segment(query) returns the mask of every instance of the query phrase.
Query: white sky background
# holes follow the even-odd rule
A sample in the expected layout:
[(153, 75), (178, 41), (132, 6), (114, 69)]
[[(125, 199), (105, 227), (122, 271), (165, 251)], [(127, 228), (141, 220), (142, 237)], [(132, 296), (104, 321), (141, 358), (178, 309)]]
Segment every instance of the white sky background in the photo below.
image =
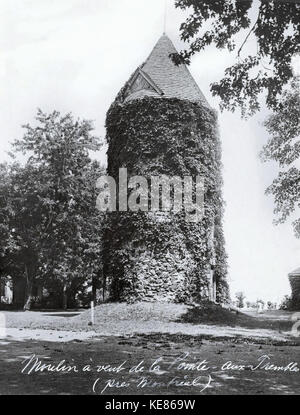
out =
[[(105, 137), (104, 125), (106, 112), (120, 89), (132, 73), (148, 56), (163, 31), (164, 13), (164, 0), (50, 0), (0, 0), (0, 162), (8, 159), (6, 153), (10, 148), (9, 142), (22, 136), (21, 124), (33, 122), (38, 107), (45, 111), (73, 112), (75, 116), (95, 120), (96, 134)], [(267, 114), (263, 111), (249, 121), (241, 121), (239, 114), (222, 113), (219, 118), (223, 150), (224, 178), (224, 196), (226, 201), (225, 228), (226, 241), (230, 267), (229, 274), (232, 294), (242, 289), (250, 300), (254, 301), (258, 298), (277, 301), (290, 292), (287, 273), (300, 266), (300, 242), (294, 236), (290, 224), (273, 226), (273, 206), (271, 198), (265, 196), (264, 191), (276, 174), (277, 166), (260, 163), (258, 154), (267, 136), (261, 124)], [(211, 48), (194, 57), (190, 70), (212, 106), (218, 109), (218, 100), (211, 96), (209, 84), (222, 78), (224, 69), (232, 63), (233, 55)], [(179, 25), (185, 16), (181, 11), (173, 9), (172, 0), (168, 0), (167, 33), (179, 50), (182, 46), (179, 37)], [(105, 162), (105, 150), (98, 156)]]

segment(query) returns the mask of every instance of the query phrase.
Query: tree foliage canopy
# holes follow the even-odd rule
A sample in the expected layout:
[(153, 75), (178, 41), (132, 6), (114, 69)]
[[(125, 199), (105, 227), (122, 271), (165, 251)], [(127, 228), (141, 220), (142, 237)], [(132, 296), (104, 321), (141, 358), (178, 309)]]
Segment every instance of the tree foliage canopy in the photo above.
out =
[[(92, 133), (93, 128), (90, 121), (74, 119), (70, 113), (62, 117), (57, 111), (47, 115), (39, 110), (36, 118), (37, 126), (25, 125), (25, 134), (21, 140), (16, 140), (13, 144), (15, 151), (25, 153), (28, 157), (24, 167), (16, 162), (1, 166), (1, 184), (0, 215), (3, 219), (0, 229), (1, 245), (6, 248), (1, 251), (2, 272), (17, 277), (27, 279), (27, 288), (37, 281), (41, 281), (44, 287), (55, 286), (56, 290), (61, 287), (70, 292), (78, 290), (79, 286), (98, 275), (100, 266), (101, 240), (101, 217), (96, 208), (96, 180), (104, 171), (97, 162), (91, 160), (89, 151), (99, 149), (99, 141)], [(31, 301), (30, 288), (26, 300)]]
[[(293, 75), (291, 62), (293, 57), (299, 52), (300, 38), (300, 5), (299, 1), (267, 0), (175, 0), (175, 6), (183, 10), (192, 9), (191, 14), (181, 26), (180, 30), (182, 40), (189, 42), (189, 47), (178, 54), (173, 54), (172, 58), (176, 64), (185, 63), (189, 64), (193, 55), (212, 45), (219, 49), (227, 49), (231, 52), (236, 51), (236, 63), (225, 70), (224, 78), (212, 84), (211, 89), (213, 95), (219, 96), (221, 100), (221, 109), (234, 110), (240, 107), (243, 116), (252, 115), (260, 108), (259, 97), (262, 92), (266, 92), (266, 103), (269, 108), (276, 109), (282, 106), (280, 96), (284, 86), (290, 81)], [(246, 52), (245, 47), (250, 38), (255, 37), (257, 46), (254, 53)], [(242, 35), (242, 41), (237, 45), (236, 39), (238, 34)], [(210, 26), (204, 24), (208, 22)]]
[[(267, 143), (264, 147), (261, 156), (264, 161), (276, 161), (279, 165), (280, 171), (278, 176), (267, 190), (267, 194), (273, 195), (275, 202), (275, 213), (277, 217), (276, 223), (283, 223), (293, 214), (299, 215), (300, 203), (300, 172), (299, 168), (300, 152), (300, 81), (296, 79), (291, 83), (291, 88), (285, 91), (282, 96), (282, 106), (270, 116), (266, 119), (265, 126), (270, 136)], [(300, 217), (296, 218), (293, 223), (296, 236), (300, 238)]]

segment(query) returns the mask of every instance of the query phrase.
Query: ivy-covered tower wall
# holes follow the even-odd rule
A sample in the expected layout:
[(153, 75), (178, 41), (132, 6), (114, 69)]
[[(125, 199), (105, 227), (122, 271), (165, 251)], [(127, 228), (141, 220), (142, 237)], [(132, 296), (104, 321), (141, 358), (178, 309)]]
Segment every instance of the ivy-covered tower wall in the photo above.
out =
[[(108, 175), (114, 178), (118, 186), (119, 168), (127, 168), (128, 178), (135, 176), (142, 176), (150, 181), (151, 177), (165, 175), (171, 177), (200, 176), (204, 177), (204, 217), (197, 223), (189, 222), (184, 212), (175, 214), (171, 212), (111, 212), (107, 214), (106, 228), (104, 239), (104, 276), (112, 301), (153, 301), (188, 302), (209, 299), (224, 302), (228, 301), (227, 265), (222, 224), (223, 211), (221, 165), (221, 148), (218, 130), (216, 113), (211, 109), (186, 68), (177, 69), (168, 57), (174, 50), (174, 46), (165, 35), (158, 43), (147, 61), (131, 78), (122, 90), (108, 112), (106, 120), (108, 148)], [(169, 69), (166, 78), (162, 73)]]

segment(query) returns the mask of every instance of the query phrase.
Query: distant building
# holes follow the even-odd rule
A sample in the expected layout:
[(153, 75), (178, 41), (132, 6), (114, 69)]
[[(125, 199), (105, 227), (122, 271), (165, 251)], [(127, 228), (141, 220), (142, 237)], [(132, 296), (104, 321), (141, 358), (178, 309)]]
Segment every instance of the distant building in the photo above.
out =
[(12, 304), (13, 300), (13, 286), (12, 281), (10, 277), (5, 277), (7, 278), (1, 278), (0, 281), (0, 304), (4, 304), (8, 305)]
[(298, 268), (292, 272), (288, 275), (291, 287), (292, 293), (292, 302), (293, 308), (295, 308), (300, 309), (300, 268)]
[[(26, 294), (26, 280), (23, 278), (14, 278), (7, 276), (0, 278), (0, 307), (4, 305), (9, 305), (15, 308), (23, 308), (24, 306)], [(32, 291), (32, 302), (36, 304), (41, 304), (43, 296), (43, 289), (41, 284), (34, 284)]]

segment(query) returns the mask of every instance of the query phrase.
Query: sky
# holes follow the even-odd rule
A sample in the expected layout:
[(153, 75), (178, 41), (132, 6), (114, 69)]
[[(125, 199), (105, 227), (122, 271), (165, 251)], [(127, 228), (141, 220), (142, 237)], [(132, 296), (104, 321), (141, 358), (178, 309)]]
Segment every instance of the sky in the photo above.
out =
[[(33, 123), (37, 108), (48, 111), (72, 112), (76, 117), (93, 119), (97, 136), (105, 137), (105, 115), (117, 93), (133, 72), (147, 57), (164, 30), (164, 0), (42, 0), (0, 0), (0, 162), (7, 160), (11, 141), (22, 136), (22, 124)], [(241, 120), (239, 113), (218, 113), (223, 152), (224, 197), (226, 204), (224, 224), (229, 266), (229, 280), (232, 296), (238, 291), (243, 291), (249, 301), (260, 299), (279, 302), (283, 296), (290, 293), (287, 274), (300, 266), (300, 241), (295, 238), (290, 223), (278, 226), (273, 225), (273, 200), (265, 195), (265, 190), (279, 171), (274, 163), (264, 164), (259, 160), (259, 153), (268, 136), (262, 124), (268, 113), (263, 110), (249, 121)], [(234, 62), (234, 55), (211, 47), (193, 58), (190, 70), (212, 107), (218, 110), (219, 101), (210, 94), (210, 84), (222, 78), (225, 68)], [(174, 8), (172, 0), (167, 0), (166, 31), (178, 49), (184, 47), (179, 38), (179, 27), (187, 14)], [(106, 147), (96, 157), (105, 164), (106, 158)], [(249, 39), (248, 49), (255, 48), (253, 40)]]

